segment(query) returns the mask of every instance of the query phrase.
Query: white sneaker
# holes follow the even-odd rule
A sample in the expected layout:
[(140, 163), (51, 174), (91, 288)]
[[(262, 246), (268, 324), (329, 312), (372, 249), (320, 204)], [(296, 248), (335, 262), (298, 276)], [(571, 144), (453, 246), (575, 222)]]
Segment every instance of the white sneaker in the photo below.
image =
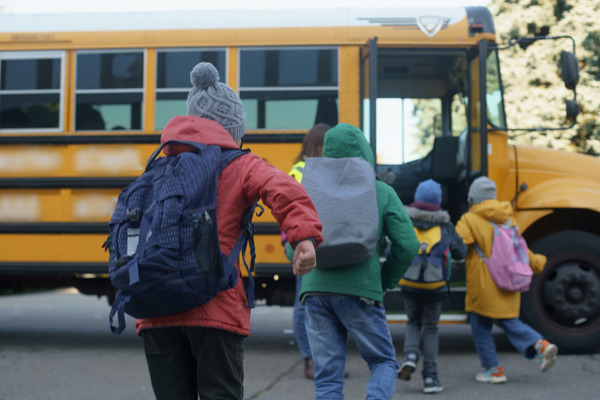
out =
[(558, 351), (558, 347), (544, 339), (540, 339), (535, 345), (536, 350), (541, 372), (544, 372), (551, 368), (554, 365)]

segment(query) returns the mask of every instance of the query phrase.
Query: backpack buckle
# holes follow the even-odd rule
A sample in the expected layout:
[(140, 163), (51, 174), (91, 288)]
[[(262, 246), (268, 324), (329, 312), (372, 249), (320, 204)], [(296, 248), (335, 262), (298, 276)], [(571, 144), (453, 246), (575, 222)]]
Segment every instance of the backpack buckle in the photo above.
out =
[(250, 235), (254, 235), (255, 231), (255, 228), (253, 223), (248, 223), (246, 227), (246, 229)]
[(136, 222), (141, 220), (142, 212), (140, 209), (133, 209), (131, 210), (127, 210), (126, 213), (126, 221), (131, 222)]

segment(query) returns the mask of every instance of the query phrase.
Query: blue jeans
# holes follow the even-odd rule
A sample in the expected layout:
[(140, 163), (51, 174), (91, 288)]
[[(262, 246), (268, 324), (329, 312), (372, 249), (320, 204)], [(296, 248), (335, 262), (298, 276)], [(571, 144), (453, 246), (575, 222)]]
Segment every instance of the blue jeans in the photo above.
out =
[(438, 331), (438, 323), (441, 312), (442, 305), (442, 301), (437, 301), (425, 302), (404, 297), (404, 302), (407, 319), (406, 332), (404, 344), (404, 351), (405, 355), (412, 352), (420, 356), (419, 347), (420, 339), (422, 333), (423, 343), (423, 366), (422, 377), (437, 377), (437, 359), (439, 346)]
[[(492, 330), (494, 319), (474, 313), (470, 313), (470, 320), (475, 346), (483, 368), (487, 370), (488, 368), (499, 366), (495, 343), (491, 332)], [(495, 319), (503, 329), (506, 336), (511, 344), (522, 354), (527, 358), (531, 359), (536, 356), (535, 343), (542, 338), (541, 334), (517, 318), (510, 319)]]
[(311, 356), (310, 346), (308, 340), (305, 323), (305, 308), (299, 299), (301, 287), (301, 276), (296, 276), (296, 295), (294, 303), (293, 320), (293, 324), (294, 332), (298, 347), (302, 357), (306, 358)]
[(315, 365), (315, 399), (344, 399), (343, 390), (346, 355), (347, 335), (351, 335), (363, 359), (367, 362), (371, 374), (366, 390), (366, 399), (391, 399), (395, 390), (395, 381), (399, 364), (396, 359), (395, 352), (385, 315), (384, 306), (377, 304), (370, 305), (356, 297), (337, 295), (316, 295), (307, 297), (305, 302), (306, 326)]

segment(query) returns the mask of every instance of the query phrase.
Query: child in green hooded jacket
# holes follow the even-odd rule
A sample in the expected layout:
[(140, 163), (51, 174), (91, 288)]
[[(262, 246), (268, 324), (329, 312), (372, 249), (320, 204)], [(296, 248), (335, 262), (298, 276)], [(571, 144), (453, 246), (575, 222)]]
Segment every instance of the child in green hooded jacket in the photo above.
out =
[[(367, 398), (390, 399), (394, 394), (397, 371), (400, 366), (397, 361), (383, 306), (383, 295), (386, 290), (396, 287), (417, 254), (419, 246), (411, 221), (401, 201), (393, 188), (378, 179), (375, 184), (379, 222), (378, 237), (387, 236), (391, 243), (389, 254), (382, 266), (377, 252), (366, 261), (346, 266), (331, 268), (317, 268), (302, 277), (301, 299), (304, 303), (307, 333), (315, 365), (315, 398), (343, 398), (344, 370), (346, 355), (346, 346), (348, 334), (352, 336), (363, 358), (368, 364), (371, 374), (367, 388)], [(332, 158), (361, 157), (374, 166), (373, 152), (362, 131), (358, 128), (343, 122), (326, 132), (322, 156)]]

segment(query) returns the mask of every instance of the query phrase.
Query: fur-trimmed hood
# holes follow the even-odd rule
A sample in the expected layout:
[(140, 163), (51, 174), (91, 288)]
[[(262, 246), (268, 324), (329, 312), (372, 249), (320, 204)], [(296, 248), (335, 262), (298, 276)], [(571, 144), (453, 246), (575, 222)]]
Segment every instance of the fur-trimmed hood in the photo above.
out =
[(450, 217), (447, 211), (443, 210), (434, 211), (424, 210), (419, 208), (408, 206), (404, 206), (407, 212), (412, 221), (414, 226), (421, 229), (427, 229), (433, 226), (448, 223), (450, 222)]

